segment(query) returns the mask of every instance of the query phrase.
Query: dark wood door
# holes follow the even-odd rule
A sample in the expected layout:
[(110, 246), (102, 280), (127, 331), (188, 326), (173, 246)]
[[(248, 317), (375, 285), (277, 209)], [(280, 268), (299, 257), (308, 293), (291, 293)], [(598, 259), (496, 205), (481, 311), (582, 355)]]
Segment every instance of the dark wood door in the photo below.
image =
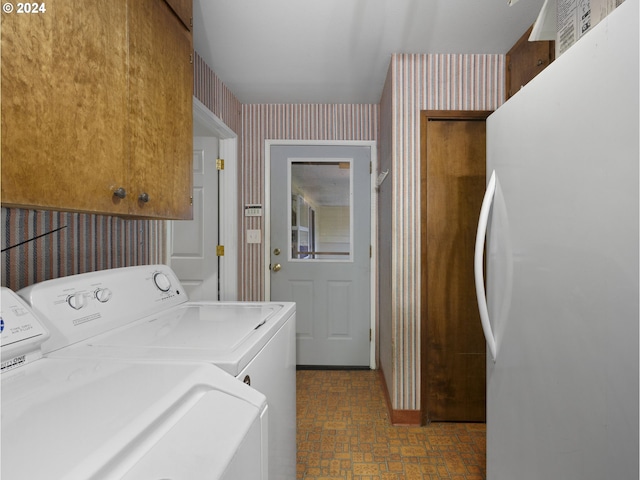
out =
[(486, 348), (476, 301), (473, 266), (476, 228), (485, 188), (486, 149), (485, 120), (490, 112), (422, 112), (422, 203), (421, 207), (422, 261), (422, 390), (423, 421), (485, 421), (485, 408)]

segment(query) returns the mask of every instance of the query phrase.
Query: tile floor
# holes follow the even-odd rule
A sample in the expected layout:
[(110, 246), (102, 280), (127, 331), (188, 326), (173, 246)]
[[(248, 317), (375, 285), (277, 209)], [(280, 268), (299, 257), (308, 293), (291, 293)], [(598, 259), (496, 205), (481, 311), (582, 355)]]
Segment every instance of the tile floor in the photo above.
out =
[(297, 376), (297, 479), (318, 480), (415, 480), (420, 479), (485, 480), (486, 433), (485, 424), (438, 423), (422, 427), (403, 427), (390, 425), (379, 372), (367, 370), (299, 370)]

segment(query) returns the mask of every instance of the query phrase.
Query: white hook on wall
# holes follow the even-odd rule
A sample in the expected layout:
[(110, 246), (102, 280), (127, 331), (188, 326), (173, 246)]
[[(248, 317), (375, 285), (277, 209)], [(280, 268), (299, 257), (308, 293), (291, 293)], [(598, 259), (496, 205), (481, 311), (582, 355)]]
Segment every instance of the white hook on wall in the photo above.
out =
[(389, 169), (388, 169), (378, 174), (376, 187), (379, 187), (383, 182), (386, 178), (389, 173)]

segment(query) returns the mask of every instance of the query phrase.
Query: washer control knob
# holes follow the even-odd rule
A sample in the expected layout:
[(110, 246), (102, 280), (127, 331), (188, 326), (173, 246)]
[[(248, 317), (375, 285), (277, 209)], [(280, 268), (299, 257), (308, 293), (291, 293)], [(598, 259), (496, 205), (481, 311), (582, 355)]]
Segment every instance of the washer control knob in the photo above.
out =
[(79, 310), (86, 306), (86, 297), (81, 293), (76, 293), (69, 295), (67, 298), (67, 302), (73, 309), (78, 310)]
[(111, 298), (112, 294), (111, 290), (107, 288), (100, 288), (95, 291), (95, 297), (99, 302), (104, 303), (108, 302)]
[(156, 272), (153, 277), (154, 282), (157, 288), (163, 292), (168, 292), (171, 287), (171, 282), (167, 275), (162, 272)]

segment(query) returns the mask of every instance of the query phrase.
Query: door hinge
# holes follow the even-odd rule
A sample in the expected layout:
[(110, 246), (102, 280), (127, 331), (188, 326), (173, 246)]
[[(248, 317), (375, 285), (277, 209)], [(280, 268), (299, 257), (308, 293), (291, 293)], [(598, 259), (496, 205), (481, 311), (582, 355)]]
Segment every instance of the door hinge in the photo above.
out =
[(219, 170), (224, 170), (224, 159), (219, 158), (217, 159), (216, 160), (216, 169)]
[(370, 174), (372, 174), (372, 163), (370, 160)]
[(216, 248), (216, 255), (219, 256), (224, 256), (224, 246), (222, 245), (217, 245)]
[(370, 258), (372, 258), (372, 245), (370, 245)]
[(190, 196), (190, 206), (193, 206), (193, 196)]
[(372, 329), (369, 329), (369, 340), (371, 343), (372, 339)]
[(191, 52), (190, 57), (190, 64), (193, 64), (193, 55)]

